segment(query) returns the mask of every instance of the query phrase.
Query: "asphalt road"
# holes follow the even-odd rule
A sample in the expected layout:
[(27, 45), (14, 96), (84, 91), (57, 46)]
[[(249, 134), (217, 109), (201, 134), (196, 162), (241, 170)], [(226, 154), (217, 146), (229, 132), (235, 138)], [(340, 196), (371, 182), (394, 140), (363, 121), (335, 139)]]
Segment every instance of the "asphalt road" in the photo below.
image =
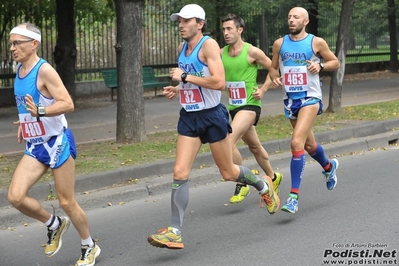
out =
[[(116, 188), (95, 192), (97, 197), (101, 197), (101, 193), (113, 194), (113, 206), (108, 206), (106, 202), (92, 208), (87, 212), (91, 226), (92, 236), (97, 239), (102, 251), (96, 265), (146, 266), (167, 265), (179, 266), (228, 265), (251, 265), (302, 266), (331, 265), (333, 260), (342, 260), (347, 266), (350, 261), (353, 265), (380, 265), (376, 263), (360, 264), (359, 259), (376, 260), (380, 263), (392, 261), (389, 265), (398, 265), (397, 254), (399, 246), (399, 214), (396, 208), (398, 183), (397, 173), (399, 168), (399, 146), (390, 146), (387, 150), (383, 149), (356, 153), (338, 158), (340, 162), (337, 187), (332, 191), (327, 191), (319, 164), (308, 161), (301, 187), (299, 202), (299, 211), (293, 215), (281, 211), (272, 216), (258, 206), (259, 197), (254, 190), (243, 204), (237, 205), (227, 204), (235, 184), (219, 182), (220, 176), (215, 168), (211, 168), (206, 173), (214, 176), (215, 182), (193, 185), (183, 227), (183, 240), (186, 248), (182, 250), (170, 250), (151, 247), (146, 240), (146, 235), (154, 232), (158, 229), (169, 225), (170, 217), (170, 192), (130, 201), (120, 197), (118, 191), (124, 188)], [(0, 230), (0, 243), (1, 265), (13, 266), (36, 265), (73, 265), (79, 255), (79, 237), (72, 225), (64, 238), (64, 246), (54, 258), (45, 258), (41, 244), (46, 242), (46, 228), (40, 223), (27, 221), (26, 227), (21, 224), (10, 225), (8, 229)], [(288, 166), (280, 169), (286, 178), (281, 185), (281, 199), (285, 202), (290, 186)], [(385, 252), (386, 257), (380, 258), (370, 257), (374, 252)], [(354, 251), (363, 252), (368, 258), (354, 257)], [(343, 257), (351, 251), (352, 257)], [(80, 201), (88, 195), (80, 195)], [(324, 259), (324, 254), (331, 254)]]

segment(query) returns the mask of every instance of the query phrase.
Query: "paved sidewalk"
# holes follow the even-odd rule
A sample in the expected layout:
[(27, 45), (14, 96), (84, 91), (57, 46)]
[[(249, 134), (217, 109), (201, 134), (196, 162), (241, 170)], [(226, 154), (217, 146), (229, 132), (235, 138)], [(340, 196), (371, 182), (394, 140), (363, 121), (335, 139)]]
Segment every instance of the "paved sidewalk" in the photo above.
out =
[[(116, 101), (111, 102), (108, 96), (100, 98), (79, 100), (73, 113), (67, 114), (67, 119), (70, 127), (74, 134), (77, 145), (78, 144), (96, 141), (111, 140), (115, 139), (116, 133), (116, 125), (117, 105)], [(345, 82), (342, 94), (342, 107), (368, 103), (385, 101), (393, 99), (399, 99), (399, 74), (397, 79), (371, 80), (366, 80), (349, 82)], [(181, 107), (177, 99), (169, 100), (161, 96), (156, 98), (145, 100), (145, 124), (147, 133), (151, 133), (169, 130), (175, 130), (178, 119), (179, 111)], [(24, 150), (24, 144), (19, 145), (16, 140), (17, 126), (12, 123), (18, 119), (16, 107), (10, 107), (8, 108), (0, 108), (0, 154), (6, 154), (20, 152)], [(265, 95), (263, 101), (262, 116), (274, 115), (283, 113), (282, 98), (282, 93), (281, 89), (274, 90), (270, 89)], [(323, 86), (323, 101), (325, 108), (328, 106), (329, 84), (325, 83)], [(222, 102), (226, 104), (227, 100), (225, 93), (223, 95)]]
[[(161, 162), (123, 168), (113, 171), (77, 177), (76, 186), (76, 193), (104, 188), (131, 179), (140, 179), (139, 183), (126, 187), (123, 192), (118, 191), (122, 197), (125, 193), (135, 197), (144, 197), (163, 190), (169, 190), (171, 181), (170, 174), (173, 168), (173, 159)], [(318, 133), (317, 138), (320, 143), (325, 143), (325, 149), (328, 155), (331, 156), (378, 147), (386, 147), (390, 143), (398, 141), (399, 131), (391, 131), (399, 126), (399, 115), (397, 119), (373, 123), (363, 123), (355, 125), (346, 125), (342, 130)], [(97, 108), (84, 108), (84, 102), (78, 102), (75, 112), (66, 117), (78, 143), (115, 139), (116, 117), (116, 102), (110, 102), (108, 96), (107, 99), (95, 99), (89, 101), (97, 101)], [(343, 106), (349, 106), (395, 99), (399, 99), (399, 78), (397, 79), (373, 80), (354, 81), (345, 83), (342, 100)], [(180, 106), (177, 100), (170, 101), (162, 97), (145, 100), (145, 120), (147, 133), (168, 130), (175, 130)], [(21, 152), (24, 147), (16, 143), (16, 126), (11, 123), (17, 119), (16, 108), (0, 108), (0, 153), (8, 154)], [(289, 139), (263, 143), (269, 153), (278, 153), (271, 156), (272, 165), (276, 168), (286, 166), (289, 162)], [(217, 173), (212, 157), (208, 154), (200, 154), (196, 160), (193, 170), (204, 164), (211, 167), (200, 170), (195, 170), (190, 178), (194, 182), (206, 182), (207, 176), (214, 178), (210, 173)], [(282, 114), (281, 90), (271, 90), (264, 96), (262, 116)], [(49, 193), (49, 185), (45, 183), (35, 185), (30, 192), (31, 196), (38, 199), (45, 199)], [(5, 191), (0, 191), (0, 207), (9, 205)], [(324, 84), (323, 89), (325, 108), (328, 104), (328, 84)], [(241, 151), (244, 158), (250, 158), (251, 154), (246, 147), (242, 147)], [(250, 167), (255, 167), (256, 163), (253, 159), (243, 162)], [(222, 101), (226, 102), (225, 96)], [(102, 197), (102, 201), (107, 199)]]

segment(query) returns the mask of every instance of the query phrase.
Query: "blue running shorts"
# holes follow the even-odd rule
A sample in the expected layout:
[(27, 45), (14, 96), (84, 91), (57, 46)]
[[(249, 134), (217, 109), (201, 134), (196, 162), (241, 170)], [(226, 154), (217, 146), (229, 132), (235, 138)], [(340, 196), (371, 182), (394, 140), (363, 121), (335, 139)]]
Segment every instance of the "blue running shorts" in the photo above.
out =
[(202, 144), (209, 143), (214, 143), (224, 139), (233, 131), (229, 123), (229, 116), (228, 112), (226, 108), (222, 103), (212, 108), (199, 111), (191, 112), (187, 112), (183, 107), (180, 111), (180, 117), (178, 123), (177, 130), (180, 135), (191, 137), (200, 137)]
[(38, 144), (33, 144), (29, 142), (26, 142), (26, 147), (25, 154), (33, 157), (42, 163), (49, 166), (50, 168), (55, 169), (59, 167), (71, 156), (75, 159), (77, 154), (76, 153), (76, 147), (73, 134), (70, 129), (65, 129), (63, 134), (56, 136), (51, 137), (46, 143)]
[(300, 109), (305, 106), (312, 105), (320, 103), (319, 105), (319, 109), (317, 115), (318, 115), (322, 114), (323, 106), (322, 100), (317, 98), (307, 97), (309, 98), (304, 98), (295, 100), (291, 99), (285, 99), (284, 102), (285, 112), (285, 116), (290, 119), (296, 119), (298, 115)]

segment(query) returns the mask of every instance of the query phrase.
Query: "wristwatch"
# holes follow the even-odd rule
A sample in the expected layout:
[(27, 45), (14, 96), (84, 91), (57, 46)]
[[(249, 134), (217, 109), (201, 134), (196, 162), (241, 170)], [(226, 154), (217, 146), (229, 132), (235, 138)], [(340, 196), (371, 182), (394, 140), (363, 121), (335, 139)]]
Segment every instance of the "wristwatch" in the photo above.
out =
[(39, 105), (37, 108), (37, 112), (39, 117), (45, 116), (46, 112), (45, 107), (40, 106), (40, 108)]
[(183, 72), (181, 76), (181, 79), (184, 84), (188, 82), (186, 80), (187, 76), (187, 73)]
[(320, 68), (320, 73), (324, 68), (324, 64), (320, 62), (319, 64)]

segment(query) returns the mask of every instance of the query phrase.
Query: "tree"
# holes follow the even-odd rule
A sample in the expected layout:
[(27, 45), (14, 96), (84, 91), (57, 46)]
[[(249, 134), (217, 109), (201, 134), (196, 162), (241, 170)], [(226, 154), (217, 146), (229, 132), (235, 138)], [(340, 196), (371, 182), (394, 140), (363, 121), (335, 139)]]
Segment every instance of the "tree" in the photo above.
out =
[(75, 28), (75, 22), (85, 18), (90, 14), (93, 22), (98, 21), (104, 22), (108, 19), (113, 16), (113, 5), (111, 10), (112, 0), (73, 0), (69, 1), (57, 0), (58, 1), (46, 0), (41, 1), (33, 0), (15, 0), (11, 1), (4, 1), (0, 3), (0, 17), (2, 20), (0, 32), (0, 40), (2, 40), (5, 31), (9, 24), (17, 18), (23, 17), (25, 21), (35, 23), (39, 28), (55, 15), (56, 19), (56, 26), (58, 34), (56, 48), (55, 46), (54, 57), (57, 71), (73, 99), (74, 99), (75, 89), (76, 48)]
[(307, 28), (308, 32), (313, 34), (316, 36), (318, 36), (318, 2), (314, 0), (308, 0), (309, 3), (312, 4), (312, 7), (308, 10), (309, 14), (309, 23), (307, 26)]
[(117, 118), (117, 129), (116, 140), (118, 143), (129, 142), (140, 142), (146, 139), (146, 135), (144, 117), (144, 103), (142, 73), (142, 38), (143, 12), (145, 0), (114, 0), (116, 9), (117, 25), (117, 42), (115, 46), (117, 57), (118, 81)]
[(395, 7), (395, 1), (393, 0), (387, 0), (388, 12), (389, 33), (390, 39), (390, 71), (393, 73), (397, 73), (399, 68), (398, 57), (397, 53), (398, 47), (396, 22)]
[(340, 68), (332, 73), (330, 88), (329, 99), (329, 105), (326, 111), (333, 112), (340, 112), (342, 109), (341, 96), (342, 98), (342, 87), (345, 71), (345, 58), (349, 44), (350, 31), (351, 25), (351, 19), (354, 7), (356, 0), (342, 0), (342, 6), (341, 10), (340, 21), (338, 29), (338, 36), (336, 44), (336, 49), (335, 53), (340, 63)]
[(56, 0), (56, 15), (57, 36), (57, 40), (54, 52), (54, 61), (56, 65), (56, 69), (60, 76), (64, 84), (71, 95), (72, 99), (75, 99), (75, 71), (77, 51), (76, 46), (75, 22), (74, 5), (75, 0), (66, 1), (62, 0)]

